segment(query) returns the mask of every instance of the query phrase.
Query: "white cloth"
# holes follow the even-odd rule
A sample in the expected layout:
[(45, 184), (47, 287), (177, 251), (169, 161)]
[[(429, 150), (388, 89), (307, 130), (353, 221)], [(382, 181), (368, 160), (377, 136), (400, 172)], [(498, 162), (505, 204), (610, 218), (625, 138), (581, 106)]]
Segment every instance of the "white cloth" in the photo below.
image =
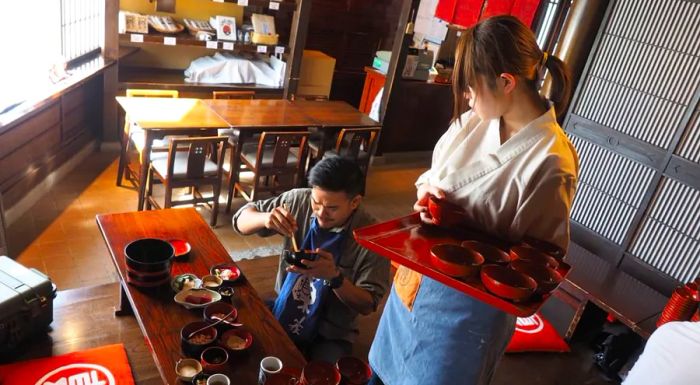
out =
[(574, 148), (557, 122), (554, 109), (550, 107), (548, 111), (525, 126), (502, 145), (500, 141), (500, 118), (484, 122), (475, 114), (468, 112), (454, 122), (438, 142), (434, 150), (431, 168), (417, 179), (416, 185), (428, 183), (446, 191), (447, 199), (463, 207), (474, 226), (496, 236), (516, 242), (526, 235), (556, 244), (567, 250), (569, 238), (569, 215), (578, 176), (578, 159)]
[(695, 385), (700, 384), (700, 371), (698, 367), (698, 357), (700, 357), (700, 322), (670, 322), (661, 326), (652, 334), (647, 343), (642, 354), (634, 365), (622, 385), (658, 385), (662, 384), (675, 385)]
[(193, 60), (185, 71), (185, 82), (208, 83), (224, 83), (255, 84), (274, 87), (283, 87), (286, 64), (273, 56), (269, 57), (269, 60), (264, 60), (260, 57), (254, 58), (242, 57), (226, 53), (218, 52), (212, 56), (206, 56)]

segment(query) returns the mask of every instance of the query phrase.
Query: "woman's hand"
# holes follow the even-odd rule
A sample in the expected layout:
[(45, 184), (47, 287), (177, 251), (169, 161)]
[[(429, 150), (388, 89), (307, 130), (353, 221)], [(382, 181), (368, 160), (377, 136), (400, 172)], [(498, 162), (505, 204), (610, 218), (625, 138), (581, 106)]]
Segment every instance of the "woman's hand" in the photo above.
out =
[(444, 199), (445, 195), (444, 191), (437, 187), (425, 183), (418, 186), (417, 193), (417, 200), (414, 206), (414, 210), (420, 213), (422, 221), (429, 224), (433, 224), (433, 220), (428, 210), (428, 201), (430, 196), (434, 196), (439, 199)]
[(265, 223), (266, 228), (277, 232), (282, 235), (290, 237), (293, 236), (298, 227), (295, 219), (290, 212), (282, 207), (276, 207), (269, 213)]

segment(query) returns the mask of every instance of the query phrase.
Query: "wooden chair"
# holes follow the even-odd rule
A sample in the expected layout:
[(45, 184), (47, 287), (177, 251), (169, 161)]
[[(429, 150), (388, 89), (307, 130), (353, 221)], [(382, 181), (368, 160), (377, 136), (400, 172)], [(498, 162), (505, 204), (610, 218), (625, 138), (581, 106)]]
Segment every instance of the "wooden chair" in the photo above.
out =
[[(143, 131), (129, 120), (128, 116), (125, 116), (125, 123), (121, 138), (121, 149), (118, 168), (117, 182), (117, 186), (121, 186), (125, 172), (127, 177), (134, 185), (138, 179), (138, 172), (133, 170), (129, 166), (129, 152), (131, 140), (136, 138), (135, 148), (144, 148), (138, 145), (139, 139), (143, 143)], [(179, 91), (175, 90), (162, 90), (140, 89), (126, 89), (126, 97), (154, 97), (175, 98), (179, 98)], [(162, 141), (153, 146), (155, 151), (164, 151), (168, 147), (164, 147)], [(139, 149), (139, 159), (141, 154)]]
[(320, 142), (310, 142), (309, 147), (310, 156), (313, 163), (323, 158), (330, 156), (341, 156), (355, 161), (366, 175), (370, 160), (374, 150), (380, 129), (378, 126), (373, 128), (346, 128), (341, 130), (337, 137), (334, 149), (326, 151), (321, 147)]
[[(308, 132), (263, 132), (257, 144), (253, 143), (244, 144), (241, 153), (241, 163), (253, 172), (253, 179), (248, 193), (242, 181), (238, 181), (233, 186), (229, 185), (229, 193), (227, 203), (227, 211), (230, 210), (232, 199), (239, 192), (249, 202), (255, 200), (258, 195), (263, 192), (270, 192), (274, 195), (302, 185), (304, 178), (304, 167), (306, 163)], [(264, 182), (260, 180), (264, 177)]]
[[(163, 183), (165, 188), (164, 208), (169, 208), (176, 205), (203, 203), (213, 201), (211, 218), (210, 222), (211, 226), (215, 226), (217, 221), (223, 166), (223, 160), (225, 156), (227, 137), (199, 137), (197, 138), (176, 138), (172, 139), (169, 146), (167, 158), (158, 158), (151, 161), (146, 192), (146, 209), (149, 210), (154, 206), (159, 209), (160, 207), (152, 195), (154, 178)], [(172, 188), (185, 188), (191, 188), (192, 194), (192, 199), (179, 201), (172, 201)], [(212, 186), (214, 196), (207, 198), (203, 197), (199, 191), (202, 186)], [(218, 162), (214, 162), (208, 158), (210, 148), (215, 148)]]

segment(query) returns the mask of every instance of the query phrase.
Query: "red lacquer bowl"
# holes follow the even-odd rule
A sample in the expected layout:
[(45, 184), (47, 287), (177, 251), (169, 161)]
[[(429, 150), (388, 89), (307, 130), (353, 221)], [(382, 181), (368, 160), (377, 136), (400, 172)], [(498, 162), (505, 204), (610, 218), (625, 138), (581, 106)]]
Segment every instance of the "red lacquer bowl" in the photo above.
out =
[(505, 265), (509, 263), (511, 259), (510, 255), (506, 252), (497, 247), (482, 242), (469, 240), (461, 243), (461, 246), (472, 250), (477, 252), (483, 256), (485, 261), (484, 263), (491, 264), (498, 264)]
[(439, 244), (433, 246), (430, 251), (431, 255), (431, 260), (433, 264), (437, 269), (446, 274), (455, 277), (469, 277), (475, 275), (478, 271), (480, 267), (484, 262), (484, 257), (477, 252), (461, 246), (452, 244)]
[(553, 257), (535, 249), (527, 246), (512, 246), (510, 252), (511, 260), (526, 260), (538, 264), (545, 265), (555, 270), (559, 265), (558, 261)]
[(335, 365), (341, 375), (342, 380), (344, 384), (353, 385), (364, 385), (369, 381), (372, 375), (372, 371), (369, 365), (360, 359), (350, 356), (340, 358)]
[(305, 385), (338, 385), (340, 382), (341, 376), (338, 370), (335, 366), (329, 363), (320, 361), (309, 361), (303, 369), (301, 379), (301, 383)]
[(524, 244), (538, 250), (542, 252), (558, 259), (562, 259), (565, 255), (565, 251), (558, 246), (549, 242), (544, 241), (530, 237), (525, 237)]
[(524, 274), (504, 266), (498, 265), (487, 265), (482, 267), (481, 272), (481, 280), (485, 287), (491, 292), (497, 296), (515, 301), (523, 301), (527, 299), (534, 293), (537, 288), (537, 284), (534, 279)]
[(459, 225), (465, 223), (465, 214), (462, 208), (459, 206), (444, 200), (439, 199), (433, 196), (430, 196), (428, 202), (428, 211), (433, 220), (433, 224), (443, 227), (450, 227)]
[(225, 368), (229, 360), (229, 356), (226, 350), (220, 347), (216, 346), (212, 346), (204, 349), (201, 354), (200, 361), (205, 372), (212, 373), (219, 372)]
[[(220, 342), (221, 346), (234, 353), (239, 353), (245, 351), (250, 348), (253, 342), (253, 336), (250, 332), (240, 329), (232, 329), (225, 332), (221, 335)], [(234, 345), (234, 341), (230, 341), (234, 335), (246, 342), (239, 345)], [(236, 338), (235, 341), (239, 341)]]
[(510, 266), (515, 270), (524, 274), (534, 279), (537, 284), (537, 292), (541, 294), (545, 294), (550, 292), (556, 288), (563, 279), (560, 273), (555, 270), (544, 265), (538, 264), (523, 260), (516, 260), (511, 262)]

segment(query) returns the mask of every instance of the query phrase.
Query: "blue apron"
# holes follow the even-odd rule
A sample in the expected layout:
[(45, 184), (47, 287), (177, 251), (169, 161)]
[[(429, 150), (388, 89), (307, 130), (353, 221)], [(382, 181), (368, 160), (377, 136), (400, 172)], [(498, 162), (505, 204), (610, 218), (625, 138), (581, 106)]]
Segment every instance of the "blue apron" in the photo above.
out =
[(393, 287), (379, 324), (369, 355), (370, 364), (382, 381), (387, 385), (475, 385), (488, 384), (514, 330), (515, 317), (427, 277), (423, 276), (411, 312), (400, 300)]
[[(298, 273), (288, 272), (273, 307), (273, 313), (292, 340), (299, 345), (304, 345), (312, 341), (316, 334), (318, 322), (322, 312), (322, 306), (326, 297), (332, 295), (331, 290), (322, 279), (315, 279)], [(301, 250), (313, 250), (319, 248), (332, 253), (336, 266), (340, 258), (345, 231), (337, 232), (322, 229), (318, 226), (315, 216), (301, 246)]]

